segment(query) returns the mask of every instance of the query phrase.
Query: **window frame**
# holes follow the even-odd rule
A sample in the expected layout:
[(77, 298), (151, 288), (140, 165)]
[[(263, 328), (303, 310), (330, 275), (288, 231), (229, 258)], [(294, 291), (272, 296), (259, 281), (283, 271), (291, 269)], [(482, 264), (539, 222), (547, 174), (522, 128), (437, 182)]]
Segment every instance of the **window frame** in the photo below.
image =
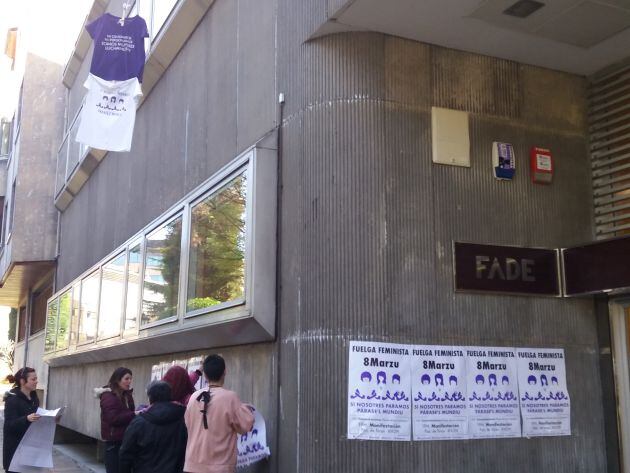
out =
[[(56, 298), (57, 302), (56, 331), (55, 344), (55, 348), (54, 353), (64, 352), (69, 350), (71, 343), (71, 334), (73, 314), (73, 286), (60, 293)], [(60, 349), (58, 348), (59, 334), (60, 324), (61, 298), (68, 293), (70, 300), (69, 312), (69, 317), (67, 329), (67, 344), (65, 348)]]
[[(46, 321), (44, 329), (44, 355), (57, 353), (56, 352), (58, 329), (59, 307), (59, 295), (58, 295), (48, 300), (46, 306)], [(55, 324), (54, 345), (52, 350), (46, 350), (46, 340), (48, 336), (48, 328), (49, 330), (48, 317), (50, 306), (56, 302), (57, 306), (55, 317)]]
[[(181, 311), (181, 294), (183, 258), (184, 258), (183, 247), (184, 243), (187, 239), (185, 236), (185, 230), (187, 223), (185, 217), (186, 211), (185, 206), (169, 213), (169, 216), (159, 222), (159, 223), (143, 233), (143, 243), (141, 277), (140, 300), (139, 322), (138, 325), (139, 331), (171, 323), (180, 319)], [(166, 318), (145, 324), (142, 323), (142, 315), (144, 296), (147, 250), (147, 245), (148, 237), (181, 217), (182, 221), (182, 227), (180, 245), (180, 255), (178, 285), (178, 299), (176, 307), (175, 314)]]
[[(98, 335), (98, 326), (100, 307), (100, 300), (102, 279), (101, 268), (100, 264), (95, 268), (93, 267), (88, 273), (80, 278), (81, 290), (80, 288), (79, 309), (79, 322), (77, 332), (77, 347), (80, 347), (96, 343)], [(80, 337), (81, 331), (83, 328), (83, 310), (82, 306), (83, 288), (83, 282), (97, 273), (98, 275), (98, 284), (96, 310), (96, 328), (95, 333), (92, 339), (81, 341)], [(62, 293), (65, 291), (59, 291)]]
[[(144, 235), (139, 235), (125, 245), (126, 260), (125, 275), (124, 301), (123, 312), (121, 323), (121, 336), (123, 339), (127, 338), (131, 338), (139, 333), (140, 328), (142, 305), (142, 293), (144, 273), (144, 264), (145, 242)], [(130, 257), (131, 249), (137, 246), (140, 246), (140, 265), (138, 291), (138, 296), (135, 302), (136, 310), (136, 324), (134, 328), (126, 329), (125, 325), (127, 313), (129, 293), (128, 289), (129, 279), (129, 275)]]
[[(107, 260), (100, 265), (99, 301), (98, 305), (97, 324), (96, 341), (108, 340), (114, 338), (119, 338), (121, 335), (121, 327), (126, 308), (125, 304), (126, 292), (126, 272), (128, 259), (128, 255), (126, 249), (124, 249)], [(100, 334), (102, 311), (102, 302), (103, 280), (104, 271), (106, 266), (117, 259), (123, 255), (125, 259), (124, 263), (122, 287), (123, 287), (121, 301), (120, 315), (117, 333), (102, 337)]]
[[(190, 201), (187, 211), (189, 223), (187, 228), (188, 232), (185, 260), (185, 281), (184, 294), (185, 298), (184, 305), (184, 319), (188, 319), (199, 316), (206, 315), (226, 309), (235, 307), (245, 305), (248, 299), (248, 293), (250, 286), (249, 276), (250, 272), (250, 266), (251, 244), (250, 231), (252, 224), (252, 204), (251, 200), (252, 170), (248, 162), (236, 169), (208, 189), (202, 194)], [(192, 234), (192, 212), (194, 207), (227, 185), (236, 178), (244, 174), (247, 184), (247, 191), (245, 209), (246, 214), (245, 221), (244, 289), (243, 296), (233, 300), (223, 302), (216, 305), (190, 311), (187, 310), (188, 296), (188, 280), (190, 260), (190, 237)]]
[[(182, 351), (192, 348), (186, 335), (192, 330), (202, 335), (205, 346), (232, 346), (245, 343), (255, 343), (274, 340), (276, 330), (276, 279), (275, 274), (277, 251), (277, 152), (271, 147), (257, 144), (248, 149), (225, 165), (99, 261), (84, 271), (55, 293), (51, 300), (73, 287), (73, 316), (76, 309), (76, 317), (71, 325), (69, 351), (58, 354), (46, 354), (45, 358), (52, 366), (57, 364), (56, 357), (63, 359), (67, 357), (87, 362), (91, 360), (93, 351), (99, 351), (103, 360), (115, 360), (118, 343), (124, 343), (130, 356), (146, 356), (145, 343), (147, 339), (170, 340), (175, 344), (171, 349)], [(247, 177), (245, 248), (245, 297), (186, 313), (189, 257), (192, 207), (223, 187), (242, 173)], [(141, 325), (141, 314), (144, 285), (147, 236), (181, 216), (182, 222), (177, 313), (170, 317), (147, 324)], [(103, 265), (125, 252), (126, 256), (124, 295), (124, 308), (119, 336), (98, 340)], [(140, 242), (141, 267), (139, 276), (141, 283), (135, 303), (138, 311), (138, 323), (133, 329), (123, 330), (127, 312), (130, 250)], [(82, 300), (85, 280), (98, 273), (97, 327), (94, 339), (80, 341), (79, 336), (84, 327)], [(242, 327), (242, 330), (231, 331), (231, 327)], [(75, 309), (75, 302), (80, 306)]]

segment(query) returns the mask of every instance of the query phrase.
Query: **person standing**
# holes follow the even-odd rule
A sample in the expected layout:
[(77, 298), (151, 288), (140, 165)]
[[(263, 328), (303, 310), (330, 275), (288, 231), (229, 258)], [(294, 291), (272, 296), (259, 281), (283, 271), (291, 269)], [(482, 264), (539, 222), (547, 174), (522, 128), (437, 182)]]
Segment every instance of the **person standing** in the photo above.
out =
[(183, 367), (175, 365), (168, 369), (162, 380), (166, 382), (171, 386), (172, 398), (173, 402), (177, 402), (186, 407), (192, 394), (193, 394), (195, 390), (194, 386), (197, 382), (202, 374), (202, 372), (198, 369), (189, 373), (183, 368)]
[(14, 384), (13, 388), (5, 394), (4, 400), (5, 404), (4, 412), (3, 441), (3, 466), (5, 471), (9, 472), (9, 467), (16, 450), (31, 423), (36, 422), (40, 417), (36, 412), (39, 406), (39, 400), (36, 391), (38, 379), (35, 370), (29, 367), (25, 367), (18, 370), (14, 375), (10, 375), (5, 379)]
[(131, 386), (132, 378), (132, 373), (130, 369), (123, 367), (115, 369), (109, 380), (108, 384), (101, 388), (95, 388), (95, 396), (100, 398), (101, 416), (101, 435), (105, 443), (105, 465), (107, 473), (119, 473), (119, 452), (125, 430), (136, 415)]
[(241, 402), (237, 394), (223, 387), (226, 374), (225, 360), (219, 355), (210, 355), (204, 360), (203, 370), (208, 382), (208, 387), (195, 392), (190, 399), (185, 414), (185, 421), (188, 431), (188, 441), (186, 449), (184, 471), (191, 473), (235, 473), (237, 458), (237, 434), (244, 434), (252, 429), (254, 422), (254, 417), (249, 406)]
[(154, 381), (149, 387), (147, 393), (150, 403), (150, 407), (138, 415), (130, 424), (125, 432), (120, 450), (120, 473), (181, 473), (183, 470), (187, 436), (184, 420), (185, 406), (172, 401), (171, 386), (163, 381)]

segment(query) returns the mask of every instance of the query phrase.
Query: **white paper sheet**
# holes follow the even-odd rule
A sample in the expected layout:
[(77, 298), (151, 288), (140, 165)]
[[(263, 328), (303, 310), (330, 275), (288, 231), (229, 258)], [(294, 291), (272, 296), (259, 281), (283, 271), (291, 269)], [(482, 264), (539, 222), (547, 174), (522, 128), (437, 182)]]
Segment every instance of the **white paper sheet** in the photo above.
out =
[(411, 391), (410, 368), (410, 347), (406, 345), (372, 342), (361, 342), (351, 341), (349, 349), (348, 410), (348, 439), (409, 441), (411, 437)]
[(467, 359), (467, 389), (469, 416), (469, 433), (471, 438), (488, 438), (521, 437), (521, 429), (518, 390), (516, 354), (514, 348), (496, 347), (466, 347)]
[(254, 413), (255, 421), (252, 430), (246, 434), (239, 436), (237, 447), (238, 451), (237, 462), (237, 468), (242, 468), (264, 459), (270, 456), (270, 450), (267, 444), (266, 433), (266, 425), (262, 414), (255, 408)]
[(466, 365), (465, 353), (463, 347), (443, 346), (423, 346), (417, 345), (411, 347), (411, 369), (413, 404), (413, 440), (463, 439), (468, 438), (468, 412), (466, 396), (467, 389), (465, 373)]
[(47, 410), (39, 408), (36, 413), (41, 416), (39, 420), (30, 424), (14, 455), (9, 469), (18, 473), (29, 473), (53, 467), (52, 454), (52, 449), (56, 425), (56, 417), (63, 414), (65, 408), (61, 408), (53, 410)]
[(517, 352), (518, 358), (518, 373), (521, 409), (523, 420), (523, 435), (528, 437), (539, 436), (559, 436), (571, 434), (570, 419), (570, 401), (566, 381), (566, 371), (564, 349), (519, 348)]

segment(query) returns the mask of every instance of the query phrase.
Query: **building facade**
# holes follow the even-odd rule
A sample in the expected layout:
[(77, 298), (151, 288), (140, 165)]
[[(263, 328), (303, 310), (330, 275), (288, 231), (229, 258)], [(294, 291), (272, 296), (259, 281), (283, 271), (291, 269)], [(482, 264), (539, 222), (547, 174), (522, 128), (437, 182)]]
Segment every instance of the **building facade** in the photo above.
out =
[[(60, 213), (54, 294), (48, 299), (44, 359), (49, 366), (48, 405), (69, 405), (62, 426), (96, 439), (99, 435), (99, 409), (91, 389), (105, 384), (115, 366), (131, 367), (139, 402), (154, 365), (219, 351), (228, 361), (228, 385), (265, 416), (272, 457), (251, 470), (277, 472), (441, 471), (588, 472), (628, 471), (625, 423), (628, 375), (618, 368), (624, 358), (627, 273), (603, 288), (587, 285), (566, 298), (454, 291), (454, 242), (570, 250), (599, 239), (623, 235), (628, 184), (623, 168), (627, 164), (628, 75), (624, 54), (605, 41), (622, 41), (629, 34), (623, 21), (607, 38), (544, 26), (530, 31), (515, 19), (499, 28), (493, 13), (471, 4), (451, 14), (437, 6), (420, 7), (396, 0), (386, 11), (372, 2), (257, 0), (142, 0), (133, 7), (151, 27), (145, 76), (131, 152), (117, 153), (88, 149), (74, 142), (91, 56), (91, 41), (83, 30), (62, 78), (68, 92), (60, 140), (53, 200)], [(563, 348), (571, 403), (571, 436), (422, 442), (359, 441), (347, 439), (349, 345), (351, 341), (460, 346)], [(435, 107), (465, 113), (469, 160), (463, 167), (435, 163)], [(554, 176), (550, 186), (532, 183), (526, 164), (533, 145), (553, 150)], [(492, 174), (492, 142), (511, 142), (518, 162), (512, 181), (498, 181)], [(96, 0), (87, 20), (106, 12), (121, 15), (121, 1)], [(584, 33), (579, 19), (553, 9), (554, 16)], [(597, 14), (611, 8), (621, 20), (630, 10), (607, 3)], [(480, 30), (458, 23), (471, 14)], [(579, 275), (563, 270), (565, 284)]]

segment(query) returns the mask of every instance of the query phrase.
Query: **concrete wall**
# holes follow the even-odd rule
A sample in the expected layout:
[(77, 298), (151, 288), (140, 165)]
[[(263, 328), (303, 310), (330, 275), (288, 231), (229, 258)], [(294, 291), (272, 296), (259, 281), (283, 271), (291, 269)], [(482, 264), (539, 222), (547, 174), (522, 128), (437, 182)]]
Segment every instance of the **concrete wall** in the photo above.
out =
[[(380, 35), (363, 33), (330, 36), (304, 43), (317, 10), (315, 3), (280, 1), (279, 90), (287, 94), (282, 133), (281, 269), (280, 350), (281, 403), (284, 415), (280, 433), (278, 471), (356, 472), (371, 471), (424, 471), (599, 472), (607, 469), (596, 323), (592, 301), (453, 293), (452, 241), (558, 248), (592, 239), (590, 169), (586, 151), (585, 82), (583, 78)], [(355, 339), (406, 343), (565, 348), (567, 356), (567, 376), (572, 405), (572, 433), (571, 437), (453, 442), (363, 442), (346, 440), (348, 341)], [(431, 105), (470, 111), (472, 168), (433, 165), (431, 159)], [(529, 146), (551, 147), (557, 165), (553, 186), (532, 185), (527, 171)], [(514, 182), (496, 182), (491, 173), (491, 142), (508, 141), (515, 145), (518, 167)]]
[(33, 54), (28, 54), (26, 64), (23, 87), (19, 154), (16, 173), (15, 215), (13, 219), (12, 256), (13, 261), (41, 261), (54, 259), (56, 250), (57, 212), (53, 204), (57, 151), (61, 141), (66, 92), (60, 81), (62, 67), (56, 64)]
[[(57, 287), (61, 287), (112, 250), (272, 129), (275, 124), (275, 41), (274, 2), (270, 0), (217, 0), (161, 79), (138, 111), (131, 153), (109, 153), (62, 216), (61, 227), (62, 235)], [(73, 98), (81, 91), (83, 78), (80, 74), (70, 93)], [(71, 98), (71, 104), (79, 100)]]
[[(71, 429), (96, 438), (100, 438), (100, 413), (99, 400), (93, 396), (93, 388), (105, 385), (116, 367), (125, 366), (131, 369), (133, 374), (134, 399), (137, 405), (142, 403), (148, 404), (145, 389), (150, 380), (152, 365), (177, 358), (187, 358), (198, 355), (205, 355), (209, 353), (190, 352), (171, 356), (150, 357), (63, 368), (50, 368), (50, 392), (48, 396), (48, 407), (67, 405), (68, 409), (62, 420), (62, 425)], [(260, 344), (251, 346), (220, 349), (213, 352), (220, 353), (226, 360), (226, 387), (237, 392), (242, 401), (255, 405), (266, 420), (268, 439), (272, 451), (276, 451), (275, 433), (277, 428), (276, 400), (277, 396), (276, 350), (274, 344)], [(260, 466), (247, 471), (270, 471)]]

